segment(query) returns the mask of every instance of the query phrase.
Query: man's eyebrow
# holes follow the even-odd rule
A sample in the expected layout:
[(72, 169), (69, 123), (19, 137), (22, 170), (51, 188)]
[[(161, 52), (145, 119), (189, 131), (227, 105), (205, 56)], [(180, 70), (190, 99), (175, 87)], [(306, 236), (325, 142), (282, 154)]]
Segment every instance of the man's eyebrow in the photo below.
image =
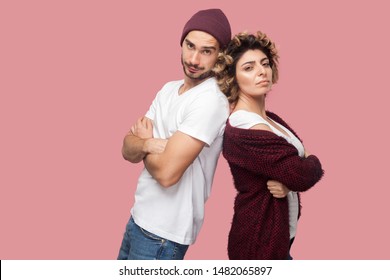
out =
[[(216, 47), (214, 46), (202, 46), (201, 49), (204, 50), (216, 50)], [(195, 44), (189, 40), (187, 39), (185, 39), (185, 42), (188, 44), (194, 45), (195, 47)]]
[(205, 46), (201, 48), (204, 50), (216, 50), (216, 47), (212, 46)]
[(193, 44), (190, 40), (186, 39), (185, 38), (186, 43), (191, 44)]

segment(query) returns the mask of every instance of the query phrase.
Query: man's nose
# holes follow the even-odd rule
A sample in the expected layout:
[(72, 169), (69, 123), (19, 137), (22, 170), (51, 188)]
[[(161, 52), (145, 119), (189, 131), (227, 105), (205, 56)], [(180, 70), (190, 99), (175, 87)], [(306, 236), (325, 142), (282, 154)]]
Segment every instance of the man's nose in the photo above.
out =
[(192, 54), (191, 58), (190, 59), (191, 64), (194, 65), (198, 65), (200, 62), (200, 56), (199, 52), (195, 51)]

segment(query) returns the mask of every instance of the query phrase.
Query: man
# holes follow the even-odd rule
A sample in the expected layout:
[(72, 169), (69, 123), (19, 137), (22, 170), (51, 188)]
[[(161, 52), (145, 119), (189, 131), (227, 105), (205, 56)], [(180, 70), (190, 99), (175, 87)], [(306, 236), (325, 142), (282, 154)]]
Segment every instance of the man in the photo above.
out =
[(181, 59), (185, 76), (183, 80), (169, 82), (159, 91), (145, 116), (137, 121), (125, 137), (122, 150), (123, 157), (134, 164), (143, 160), (145, 167), (140, 176), (135, 195), (135, 201), (119, 253), (118, 259), (183, 259), (189, 245), (194, 243), (204, 221), (204, 205), (209, 195), (216, 166), (221, 151), (223, 131), (229, 112), (227, 99), (221, 92), (213, 76), (212, 69), (217, 61), (218, 55), (226, 46), (231, 38), (230, 24), (224, 13), (218, 9), (201, 10), (193, 15), (184, 27), (180, 42), (182, 47)]

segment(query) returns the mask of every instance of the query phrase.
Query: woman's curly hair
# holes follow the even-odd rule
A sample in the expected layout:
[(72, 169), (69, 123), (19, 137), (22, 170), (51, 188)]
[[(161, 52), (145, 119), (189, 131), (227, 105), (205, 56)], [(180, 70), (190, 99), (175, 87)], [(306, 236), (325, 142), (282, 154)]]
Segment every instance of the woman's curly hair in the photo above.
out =
[(270, 40), (266, 34), (259, 31), (255, 34), (249, 34), (245, 31), (234, 36), (224, 52), (219, 54), (216, 64), (213, 70), (217, 79), (220, 89), (227, 97), (231, 104), (235, 104), (238, 99), (238, 92), (239, 90), (235, 75), (236, 73), (236, 65), (238, 61), (246, 51), (259, 49), (266, 55), (269, 60), (272, 71), (272, 83), (275, 84), (278, 80), (278, 60), (279, 58), (277, 50), (274, 43)]

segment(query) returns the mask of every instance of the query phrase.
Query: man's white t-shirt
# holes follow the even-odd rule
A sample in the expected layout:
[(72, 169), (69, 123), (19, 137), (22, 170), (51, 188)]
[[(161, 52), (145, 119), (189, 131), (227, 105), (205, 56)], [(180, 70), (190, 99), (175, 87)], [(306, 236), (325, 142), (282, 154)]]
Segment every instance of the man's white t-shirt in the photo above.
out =
[(145, 167), (139, 178), (135, 198), (135, 202), (131, 212), (133, 218), (136, 224), (149, 232), (177, 243), (189, 245), (194, 243), (204, 221), (204, 205), (210, 193), (215, 170), (222, 147), (223, 132), (229, 113), (229, 107), (227, 99), (220, 90), (214, 78), (210, 78), (180, 95), (179, 90), (185, 80), (169, 82), (160, 90), (146, 114), (153, 122), (153, 137), (167, 139), (173, 135), (177, 130), (202, 141), (206, 144), (199, 155), (187, 169), (178, 183), (168, 188), (164, 188), (152, 177)]

